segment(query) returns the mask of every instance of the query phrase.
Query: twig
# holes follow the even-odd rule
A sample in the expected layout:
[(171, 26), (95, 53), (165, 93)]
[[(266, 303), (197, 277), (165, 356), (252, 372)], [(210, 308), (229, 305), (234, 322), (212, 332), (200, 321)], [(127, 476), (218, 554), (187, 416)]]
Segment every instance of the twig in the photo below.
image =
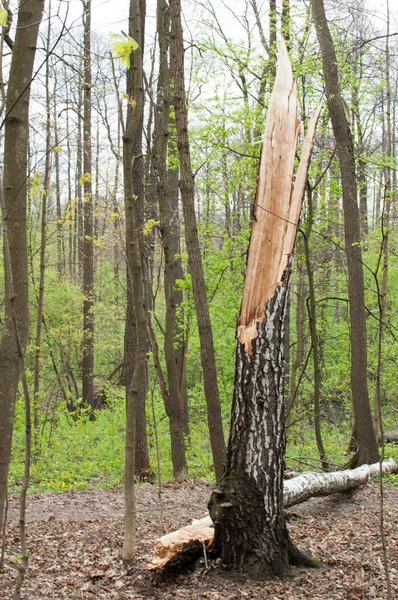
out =
[(202, 541), (203, 552), (205, 564), (205, 571), (207, 572), (209, 569), (208, 561), (207, 557), (206, 546), (204, 541)]
[(154, 395), (156, 383), (156, 379), (151, 391), (151, 403), (154, 431), (156, 454), (157, 471), (158, 487), (159, 513), (160, 527), (162, 532), (163, 526), (163, 514), (164, 510), (162, 496), (161, 472), (160, 465), (160, 459), (159, 444), (157, 424), (155, 410)]
[(6, 542), (5, 537), (7, 520), (8, 506), (8, 493), (7, 493), (5, 505), (4, 510), (4, 516), (5, 517), (0, 520), (3, 524), (3, 526), (1, 534), (1, 545), (0, 566), (0, 572), (2, 571), (4, 563), (4, 559)]

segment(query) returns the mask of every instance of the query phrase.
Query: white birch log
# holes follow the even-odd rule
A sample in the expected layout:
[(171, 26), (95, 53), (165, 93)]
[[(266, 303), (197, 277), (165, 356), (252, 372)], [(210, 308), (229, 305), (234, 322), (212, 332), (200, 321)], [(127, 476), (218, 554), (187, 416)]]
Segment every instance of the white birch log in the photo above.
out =
[[(300, 475), (284, 482), (284, 492), (283, 497), (284, 509), (304, 502), (312, 497), (324, 496), (347, 491), (360, 487), (380, 472), (380, 463), (375, 463), (371, 465), (363, 465), (355, 469), (350, 469), (328, 473), (319, 473), (313, 472)], [(159, 538), (155, 543), (153, 559), (147, 568), (152, 569), (163, 566), (174, 556), (182, 550), (184, 544), (190, 541), (197, 540), (208, 546), (214, 538), (214, 525), (211, 518), (208, 514), (203, 519), (195, 520), (188, 526)], [(382, 473), (398, 473), (398, 463), (392, 459), (382, 462)]]
[[(398, 442), (398, 427), (397, 429), (386, 431), (383, 434), (383, 441), (388, 443), (391, 442)], [(377, 442), (382, 443), (382, 440), (380, 434)]]
[[(377, 462), (371, 465), (363, 465), (355, 469), (350, 469), (328, 473), (306, 473), (293, 478), (284, 482), (284, 488), (283, 499), (285, 508), (301, 503), (312, 497), (331, 495), (330, 494), (348, 491), (356, 488), (368, 482), (369, 480), (380, 472), (380, 463)], [(398, 463), (392, 459), (382, 462), (382, 473), (398, 473)]]

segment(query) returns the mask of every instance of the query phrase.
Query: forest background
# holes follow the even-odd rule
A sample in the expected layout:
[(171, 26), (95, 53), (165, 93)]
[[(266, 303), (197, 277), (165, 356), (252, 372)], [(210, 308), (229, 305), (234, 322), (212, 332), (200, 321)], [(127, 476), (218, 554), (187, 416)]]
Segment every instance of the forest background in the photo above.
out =
[[(122, 115), (136, 100), (125, 93), (125, 62), (115, 56), (126, 38), (121, 31), (127, 28), (123, 12), (115, 18), (115, 3), (93, 3), (92, 13), (99, 23), (91, 32), (91, 123), (92, 169), (85, 171), (83, 159), (86, 117), (84, 110), (84, 5), (78, 2), (46, 4), (36, 64), (43, 64), (32, 85), (30, 128), (28, 233), (30, 304), (30, 337), (26, 356), (27, 376), (33, 399), (34, 449), (30, 488), (40, 491), (115, 485), (123, 482), (125, 415), (128, 341), (132, 336), (128, 318), (122, 168)], [(284, 28), (299, 92), (301, 118), (304, 126), (318, 105), (324, 92), (321, 64), (308, 3), (297, 1), (268, 5), (248, 1), (235, 6), (207, 2), (185, 5), (185, 55), (191, 150), (195, 180), (195, 203), (207, 296), (210, 308), (223, 422), (227, 432), (233, 388), (236, 321), (240, 307), (261, 140), (270, 87), (263, 74), (272, 57), (271, 39)], [(291, 289), (288, 343), (286, 347), (286, 387), (288, 430), (287, 464), (295, 471), (341, 465), (349, 460), (348, 446), (352, 428), (347, 277), (340, 178), (334, 140), (325, 110), (320, 121), (298, 238)], [(369, 383), (376, 428), (379, 432), (376, 400), (379, 393), (385, 429), (397, 427), (397, 304), (396, 201), (397, 23), (393, 12), (387, 24), (387, 12), (359, 0), (354, 2), (329, 2), (328, 11), (338, 55), (343, 93), (355, 141), (367, 313)], [(147, 347), (147, 392), (137, 433), (137, 476), (153, 478), (158, 469), (163, 480), (173, 478), (168, 416), (155, 372), (153, 354), (159, 349), (158, 363), (166, 373), (164, 346), (166, 306), (164, 279), (164, 245), (153, 164), (153, 142), (159, 62), (155, 4), (148, 3), (144, 53), (145, 85), (144, 146), (143, 155), (145, 206), (140, 229), (146, 252), (148, 300), (153, 336)], [(184, 221), (178, 213), (179, 267), (176, 348), (181, 349), (181, 389), (185, 410), (185, 447), (189, 477), (211, 480), (214, 475), (207, 420), (197, 324), (184, 236)], [(92, 242), (94, 282), (93, 397), (83, 396), (84, 240)], [(12, 491), (21, 484), (24, 467), (24, 401), (21, 394), (17, 402), (10, 481)], [(172, 108), (168, 155), (168, 180), (178, 194), (178, 166)], [(93, 235), (85, 233), (85, 193), (91, 183)], [(379, 346), (381, 322), (384, 342)], [(316, 337), (310, 327), (316, 320)]]

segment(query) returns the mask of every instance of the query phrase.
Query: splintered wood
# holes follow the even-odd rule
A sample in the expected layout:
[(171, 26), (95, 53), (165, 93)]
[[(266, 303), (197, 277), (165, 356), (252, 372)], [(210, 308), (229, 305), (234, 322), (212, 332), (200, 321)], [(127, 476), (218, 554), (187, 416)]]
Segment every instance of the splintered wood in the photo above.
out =
[(297, 93), (290, 62), (283, 39), (279, 49), (277, 73), (268, 111), (262, 147), (251, 237), (241, 312), (238, 324), (238, 340), (245, 345), (245, 351), (251, 354), (251, 342), (257, 335), (257, 323), (264, 319), (266, 301), (273, 296), (277, 287), (284, 284), (284, 274), (288, 266), (293, 249), (304, 190), (317, 122), (320, 114), (320, 108), (313, 118), (304, 141), (299, 168), (294, 182), (294, 164), (299, 128), (299, 120), (297, 110)]
[(208, 544), (212, 542), (214, 535), (214, 525), (209, 515), (202, 519), (193, 521), (192, 524), (184, 528), (166, 535), (160, 538), (155, 542), (153, 559), (147, 568), (152, 569), (164, 566), (172, 557), (182, 550), (184, 544), (194, 540)]
[[(283, 501), (285, 509), (306, 501), (313, 497), (320, 497), (355, 489), (365, 484), (380, 473), (398, 473), (398, 463), (391, 458), (381, 464), (363, 465), (357, 468), (327, 473), (305, 473), (284, 482)], [(195, 520), (189, 526), (161, 537), (155, 542), (153, 558), (147, 569), (162, 568), (183, 549), (184, 544), (194, 541), (202, 542), (207, 547), (212, 543), (214, 536), (214, 525), (209, 515), (199, 520)]]

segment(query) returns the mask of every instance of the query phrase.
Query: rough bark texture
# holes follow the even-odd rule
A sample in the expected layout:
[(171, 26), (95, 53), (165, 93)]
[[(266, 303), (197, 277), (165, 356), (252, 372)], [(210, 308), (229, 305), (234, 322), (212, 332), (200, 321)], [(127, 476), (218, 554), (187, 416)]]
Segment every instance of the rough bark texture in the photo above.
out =
[(345, 114), (343, 99), (341, 95), (337, 66), (337, 59), (325, 12), (323, 0), (311, 0), (313, 17), (322, 57), (328, 109), (335, 137), (340, 166), (344, 214), (344, 228), (348, 273), (348, 286), (350, 313), (351, 367), (351, 380), (352, 400), (355, 419), (358, 449), (355, 461), (356, 465), (374, 463), (378, 458), (378, 449), (373, 427), (369, 399), (367, 380), (367, 357), (366, 320), (360, 227), (355, 160), (351, 130)]
[(177, 311), (182, 302), (182, 292), (177, 287), (176, 280), (182, 278), (179, 237), (178, 202), (174, 201), (174, 191), (168, 183), (167, 155), (170, 124), (171, 91), (170, 86), (169, 46), (170, 22), (169, 9), (165, 0), (158, 0), (157, 11), (157, 25), (159, 52), (158, 92), (156, 105), (152, 163), (155, 171), (159, 205), (160, 227), (165, 261), (164, 270), (164, 283), (166, 307), (164, 350), (167, 371), (168, 391), (165, 407), (169, 422), (172, 461), (174, 478), (178, 483), (188, 478), (187, 464), (185, 452), (184, 407), (181, 394), (182, 356), (181, 350), (182, 342), (178, 335)]
[(282, 41), (279, 54), (277, 74), (268, 112), (261, 158), (255, 210), (241, 313), (239, 320), (233, 405), (225, 475), (211, 496), (209, 511), (215, 525), (215, 546), (225, 564), (230, 568), (246, 568), (255, 578), (286, 574), (291, 562), (304, 559), (290, 542), (283, 515), (283, 478), (285, 447), (283, 376), (285, 333), (284, 328), (293, 248), (316, 124), (320, 111), (316, 114), (309, 127), (296, 180), (293, 186), (294, 162), (298, 129), (296, 89), (286, 48)]
[[(49, 60), (46, 65), (46, 154), (43, 187), (41, 215), (41, 238), (39, 272), (39, 283), (37, 295), (37, 310), (36, 327), (35, 350), (34, 374), (33, 411), (34, 439), (35, 451), (38, 447), (39, 433), (40, 394), (41, 358), (41, 340), (43, 316), (46, 262), (47, 240), (47, 215), (51, 159), (51, 123), (50, 90), (49, 85), (50, 69)], [(49, 52), (51, 31), (51, 19), (49, 19), (47, 29), (47, 52)]]
[(350, 469), (328, 473), (309, 473), (301, 475), (284, 482), (283, 502), (285, 508), (304, 502), (312, 497), (326, 496), (331, 494), (348, 491), (356, 488), (366, 483), (373, 477), (379, 474), (380, 470), (384, 473), (398, 473), (398, 463), (392, 459), (382, 462), (381, 469), (379, 462), (369, 465), (362, 465), (355, 469)]
[(211, 324), (205, 288), (195, 210), (194, 199), (194, 183), (191, 165), (184, 78), (184, 51), (181, 20), (181, 5), (180, 0), (170, 0), (172, 51), (172, 62), (174, 81), (174, 100), (177, 136), (177, 142), (180, 164), (180, 188), (184, 214), (185, 236), (187, 248), (200, 341), (201, 361), (203, 372), (204, 387), (207, 404), (207, 413), (211, 447), (217, 481), (222, 477), (225, 457), (225, 443), (222, 423), (220, 401), (217, 378), (215, 355)]
[(85, 0), (84, 5), (84, 85), (83, 89), (84, 105), (83, 130), (84, 134), (83, 139), (84, 192), (83, 213), (84, 218), (83, 227), (84, 234), (83, 243), (83, 291), (84, 295), (83, 306), (83, 339), (82, 380), (82, 398), (84, 404), (94, 410), (96, 403), (94, 392), (94, 259), (93, 216), (92, 176), (91, 105), (91, 89), (92, 85), (91, 76), (91, 0)]
[[(2, 528), (7, 492), (7, 483), (10, 460), (15, 405), (20, 369), (15, 333), (12, 317), (14, 308), (23, 353), (26, 347), (29, 321), (28, 308), (28, 266), (26, 228), (28, 123), (30, 88), (38, 34), (44, 5), (43, 0), (23, 0), (20, 4), (8, 86), (4, 130), (4, 200), (3, 221), (7, 220), (12, 272), (5, 271), (5, 308), (0, 351), (0, 532)], [(10, 277), (12, 277), (15, 296), (12, 307), (10, 296)]]
[[(145, 16), (145, 1), (130, 1), (129, 35), (137, 41), (139, 48), (131, 56), (131, 66), (127, 74), (127, 95), (136, 101), (135, 107), (129, 105), (126, 125), (123, 139), (126, 239), (128, 269), (127, 278), (127, 298), (123, 378), (127, 390), (131, 383), (137, 363), (140, 363), (139, 353), (148, 352), (149, 348), (145, 314), (146, 309), (145, 298), (139, 298), (143, 293), (146, 297), (146, 274), (142, 230), (144, 222), (144, 181), (142, 143), (144, 111), (143, 64)], [(142, 479), (151, 476), (146, 429), (146, 397), (148, 386), (148, 364), (145, 360), (135, 400), (135, 419), (136, 423), (135, 440), (135, 474)], [(133, 272), (132, 267), (135, 260), (138, 271)], [(145, 312), (139, 316), (136, 310)], [(125, 182), (127, 176), (130, 182)]]
[(231, 568), (246, 568), (255, 576), (287, 573), (289, 567), (288, 538), (282, 508), (282, 492), (285, 440), (283, 404), (283, 353), (284, 331), (283, 326), (286, 302), (286, 286), (280, 286), (267, 304), (265, 319), (257, 325), (257, 335), (252, 341), (250, 355), (245, 349), (245, 345), (238, 341), (236, 355), (236, 367), (234, 399), (226, 469), (226, 474), (212, 495), (209, 505), (209, 511), (216, 527), (216, 546), (220, 548), (221, 559)]
[(126, 383), (126, 402), (127, 406), (126, 421), (125, 472), (124, 478), (125, 492), (125, 516), (124, 527), (123, 560), (128, 563), (133, 560), (135, 552), (135, 506), (134, 483), (136, 430), (136, 407), (145, 398), (147, 386), (147, 325), (145, 300), (146, 290), (144, 277), (143, 248), (140, 219), (144, 199), (142, 157), (142, 133), (144, 97), (143, 90), (142, 54), (143, 50), (145, 14), (146, 8), (145, 0), (130, 0), (129, 35), (137, 41), (139, 48), (131, 58), (131, 66), (127, 75), (127, 93), (137, 101), (135, 107), (129, 105), (125, 130), (123, 137), (123, 164), (125, 205), (127, 265), (132, 286), (132, 300), (134, 307), (137, 342), (133, 375), (131, 381)]
[[(346, 492), (358, 488), (380, 472), (380, 462), (372, 465), (363, 465), (355, 469), (351, 469), (330, 473), (307, 473), (293, 478), (284, 482), (283, 491), (283, 505), (285, 509), (304, 502), (313, 497), (327, 496), (332, 494)], [(203, 552), (203, 543), (209, 550), (214, 538), (214, 523), (209, 515), (198, 520), (194, 520), (191, 525), (165, 535), (156, 540), (153, 553), (153, 558), (147, 569), (163, 567), (178, 553), (185, 552), (185, 544), (196, 540), (201, 543), (198, 549), (198, 558)], [(391, 459), (382, 463), (382, 473), (398, 473), (398, 463)]]
[(319, 454), (323, 470), (328, 470), (328, 464), (322, 438), (321, 425), (321, 411), (320, 407), (322, 374), (321, 367), (321, 360), (319, 354), (319, 348), (315, 286), (313, 267), (311, 262), (310, 247), (310, 239), (313, 225), (314, 213), (312, 189), (308, 185), (307, 194), (307, 207), (308, 209), (305, 230), (303, 234), (304, 251), (308, 278), (308, 292), (307, 307), (312, 349), (313, 369), (313, 395), (314, 423), (315, 435)]

